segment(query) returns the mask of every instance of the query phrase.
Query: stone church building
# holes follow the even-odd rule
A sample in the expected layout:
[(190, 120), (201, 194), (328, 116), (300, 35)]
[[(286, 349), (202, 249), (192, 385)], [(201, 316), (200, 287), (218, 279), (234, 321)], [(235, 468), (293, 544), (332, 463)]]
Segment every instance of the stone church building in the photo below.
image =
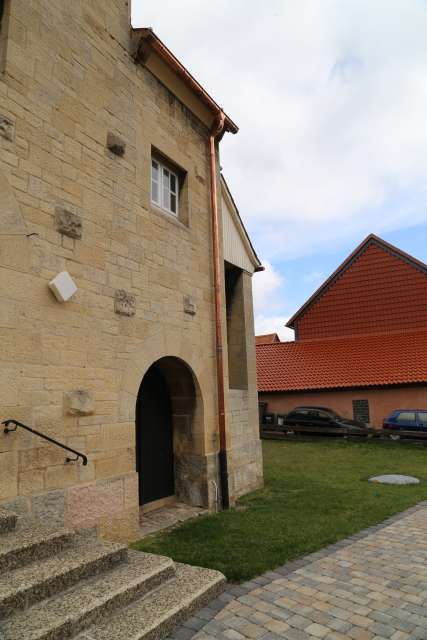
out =
[[(262, 462), (259, 438), (251, 278), (261, 267), (226, 183), (220, 173), (219, 144), (222, 136), (237, 133), (237, 126), (150, 29), (130, 29), (126, 0), (89, 0), (80, 3), (61, 0), (0, 0), (0, 421), (8, 421), (0, 433), (0, 507), (32, 519), (74, 528), (96, 526), (100, 536), (126, 540), (137, 538), (141, 511), (176, 500), (215, 509), (262, 485)], [(74, 451), (65, 450), (46, 436)]]

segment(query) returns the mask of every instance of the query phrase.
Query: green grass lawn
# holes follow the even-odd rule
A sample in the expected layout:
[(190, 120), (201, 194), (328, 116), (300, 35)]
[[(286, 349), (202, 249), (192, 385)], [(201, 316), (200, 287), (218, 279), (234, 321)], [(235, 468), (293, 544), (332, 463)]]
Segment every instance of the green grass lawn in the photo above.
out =
[[(263, 441), (265, 487), (242, 498), (239, 502), (246, 510), (233, 510), (192, 520), (173, 530), (147, 538), (135, 544), (136, 549), (169, 556), (180, 562), (219, 569), (232, 581), (245, 580), (348, 536), (420, 501), (427, 498), (427, 450), (414, 445), (344, 442), (299, 442)], [(367, 482), (368, 477), (384, 473), (401, 473), (420, 477), (420, 485), (404, 486), (381, 485)]]

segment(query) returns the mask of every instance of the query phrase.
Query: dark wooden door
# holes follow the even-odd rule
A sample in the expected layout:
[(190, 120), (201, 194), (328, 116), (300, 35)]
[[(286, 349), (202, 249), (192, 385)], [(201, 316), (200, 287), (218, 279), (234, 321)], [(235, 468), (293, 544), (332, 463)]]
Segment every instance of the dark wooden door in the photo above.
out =
[(136, 412), (136, 450), (137, 470), (139, 474), (139, 497), (140, 505), (174, 495), (174, 469), (172, 419), (170, 394), (166, 380), (160, 371), (154, 365), (148, 371), (144, 377), (138, 396)]

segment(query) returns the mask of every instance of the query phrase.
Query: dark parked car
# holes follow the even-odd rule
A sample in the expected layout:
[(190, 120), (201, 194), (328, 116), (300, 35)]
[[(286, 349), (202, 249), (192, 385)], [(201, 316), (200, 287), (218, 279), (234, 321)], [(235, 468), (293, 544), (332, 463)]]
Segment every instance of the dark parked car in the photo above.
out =
[(287, 414), (283, 428), (284, 431), (291, 432), (327, 435), (345, 436), (349, 435), (354, 436), (368, 436), (373, 434), (374, 430), (363, 422), (344, 418), (331, 409), (323, 407), (307, 406), (297, 407)]
[(415, 436), (421, 432), (427, 432), (427, 409), (403, 409), (393, 411), (391, 415), (383, 421), (383, 429), (390, 432), (390, 438), (395, 439), (399, 439), (402, 431), (406, 433), (401, 435), (411, 435), (410, 432), (414, 432), (412, 436)]

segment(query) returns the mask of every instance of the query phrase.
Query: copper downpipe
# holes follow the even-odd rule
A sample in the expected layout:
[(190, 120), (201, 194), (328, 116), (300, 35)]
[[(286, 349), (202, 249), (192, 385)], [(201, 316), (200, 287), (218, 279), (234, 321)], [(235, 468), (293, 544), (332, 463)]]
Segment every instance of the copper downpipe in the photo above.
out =
[(215, 322), (216, 354), (217, 382), (218, 410), (218, 422), (220, 442), (219, 464), (222, 505), (225, 510), (229, 507), (229, 495), (228, 476), (225, 409), (224, 371), (223, 366), (222, 310), (222, 276), (220, 250), (218, 202), (217, 191), (217, 165), (216, 142), (217, 138), (224, 131), (225, 117), (224, 111), (220, 111), (209, 138), (210, 177), (211, 191), (212, 231), (214, 278)]

